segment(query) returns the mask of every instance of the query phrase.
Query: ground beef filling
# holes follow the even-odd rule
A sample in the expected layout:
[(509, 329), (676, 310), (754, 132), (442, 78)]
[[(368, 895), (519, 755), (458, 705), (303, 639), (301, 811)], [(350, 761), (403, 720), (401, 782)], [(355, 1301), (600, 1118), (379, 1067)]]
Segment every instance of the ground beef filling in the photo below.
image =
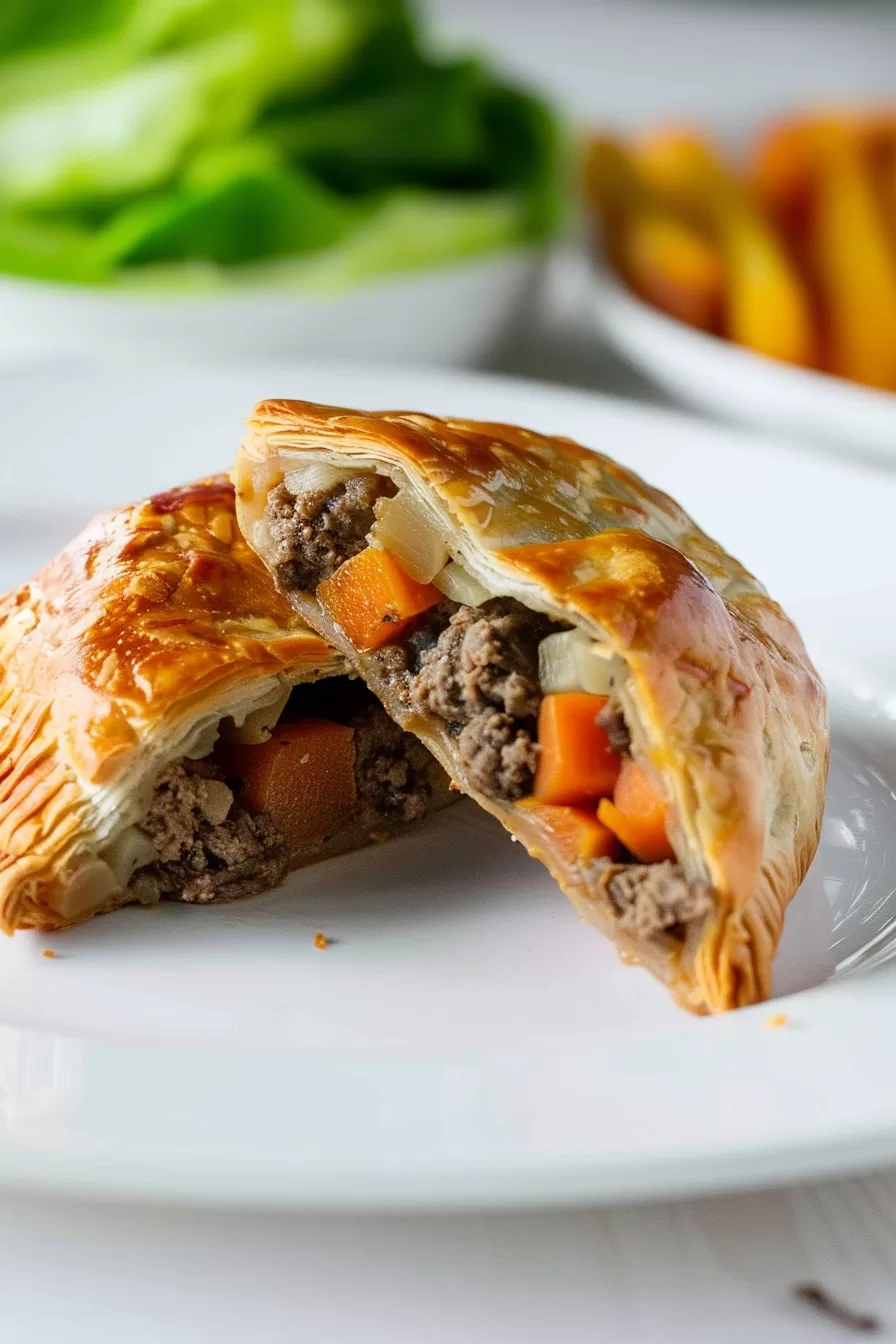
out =
[(619, 929), (637, 938), (645, 939), (667, 931), (679, 931), (688, 923), (708, 912), (711, 905), (710, 887), (702, 882), (688, 880), (679, 866), (669, 861), (655, 864), (634, 864), (609, 869), (606, 878), (606, 889), (617, 916)]
[[(455, 608), (434, 640), (418, 639), (415, 667), (410, 672), (408, 699), (412, 708), (442, 718), (456, 738), (459, 755), (471, 785), (490, 798), (513, 802), (531, 792), (537, 760), (536, 721), (542, 694), (538, 679), (538, 644), (556, 626), (547, 616), (532, 612), (512, 599), (496, 598), (477, 608), (462, 606)], [(423, 632), (433, 635), (432, 625)]]
[(411, 734), (405, 732), (377, 705), (372, 705), (351, 720), (355, 732), (355, 777), (360, 809), (360, 825), (371, 830), (384, 820), (394, 823), (409, 823), (421, 819), (426, 813), (433, 794), (434, 776), (442, 774), (441, 769), (423, 745)]
[(200, 903), (241, 898), (278, 886), (288, 870), (288, 852), (281, 833), (265, 813), (250, 814), (238, 805), (224, 781), (223, 771), (211, 760), (192, 761), (185, 759), (172, 764), (158, 781), (150, 809), (141, 827), (158, 851), (159, 860), (139, 870), (130, 885), (137, 899), (147, 903), (167, 898)]
[[(284, 837), (267, 813), (248, 813), (225, 781), (225, 772), (213, 758), (196, 761), (182, 759), (168, 768), (157, 783), (150, 809), (140, 827), (158, 852), (158, 860), (138, 870), (130, 885), (136, 899), (147, 904), (167, 898), (199, 903), (248, 897), (278, 886), (290, 868), (290, 857)], [(349, 721), (355, 732), (356, 826), (369, 833), (424, 817), (437, 785), (448, 786), (437, 763), (415, 737), (402, 731), (372, 699), (360, 709), (353, 705)]]
[[(542, 694), (538, 679), (538, 646), (543, 637), (564, 627), (508, 598), (495, 598), (477, 609), (447, 601), (425, 613), (401, 641), (377, 651), (370, 658), (408, 708), (442, 719), (456, 740), (458, 753), (472, 788), (497, 801), (514, 802), (532, 792), (538, 753), (535, 727)], [(276, 578), (282, 588), (313, 591), (345, 561), (364, 549), (375, 518), (375, 500), (396, 491), (390, 480), (363, 473), (326, 489), (295, 497), (282, 484), (270, 494), (265, 517), (275, 549)], [(366, 825), (375, 824), (376, 817), (411, 822), (424, 814), (431, 792), (433, 762), (423, 747), (381, 714), (354, 719), (357, 735), (356, 780)], [(681, 931), (688, 922), (704, 915), (712, 904), (708, 886), (687, 880), (677, 864), (656, 864), (603, 865), (601, 876), (622, 931), (640, 938)], [(630, 733), (618, 703), (612, 696), (600, 719), (615, 750), (630, 756)]]
[(323, 489), (294, 496), (282, 483), (269, 494), (264, 520), (274, 549), (273, 560), (276, 581), (283, 590), (314, 591), (320, 582), (330, 577), (341, 564), (365, 548), (367, 535), (375, 522), (374, 505), (377, 499), (395, 494), (395, 487), (389, 479), (373, 473), (363, 473)]
[(629, 730), (618, 702), (611, 694), (605, 707), (598, 716), (597, 722), (605, 729), (610, 746), (622, 756), (631, 756), (631, 743)]

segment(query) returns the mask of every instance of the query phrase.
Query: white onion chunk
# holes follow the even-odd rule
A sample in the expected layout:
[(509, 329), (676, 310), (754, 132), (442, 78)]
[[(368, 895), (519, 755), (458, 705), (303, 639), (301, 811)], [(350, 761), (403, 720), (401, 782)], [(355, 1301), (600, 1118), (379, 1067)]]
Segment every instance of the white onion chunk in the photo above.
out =
[(434, 586), (452, 600), (471, 607), (478, 607), (491, 598), (492, 594), (467, 570), (458, 562), (452, 561), (437, 573), (432, 580)]
[(390, 553), (413, 579), (421, 583), (430, 583), (448, 561), (449, 555), (428, 510), (409, 489), (401, 489), (395, 496), (378, 500), (375, 506), (376, 520), (369, 537), (372, 545)]
[(580, 630), (570, 630), (548, 636), (539, 644), (539, 678), (542, 690), (546, 694), (569, 691), (579, 691), (597, 695), (609, 695), (614, 677), (618, 684), (620, 663)]

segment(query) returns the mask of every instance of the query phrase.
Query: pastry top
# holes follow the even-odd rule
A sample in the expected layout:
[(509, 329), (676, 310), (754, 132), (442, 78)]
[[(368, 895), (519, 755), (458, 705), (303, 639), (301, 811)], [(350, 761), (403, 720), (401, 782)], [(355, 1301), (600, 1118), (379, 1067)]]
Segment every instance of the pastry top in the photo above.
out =
[(672, 804), (670, 838), (688, 875), (712, 883), (715, 910), (703, 925), (700, 943), (679, 960), (677, 994), (693, 1006), (717, 1008), (755, 1001), (769, 993), (771, 967), (787, 903), (795, 893), (818, 844), (828, 759), (826, 696), (796, 628), (758, 581), (699, 528), (674, 501), (613, 460), (575, 443), (512, 426), (397, 412), (369, 414), (286, 400), (265, 402), (255, 409), (234, 475), (240, 526), (264, 555), (263, 512), (267, 491), (300, 462), (322, 459), (383, 472), (416, 491), (443, 535), (448, 550), (493, 593), (507, 595), (586, 631), (624, 659), (628, 672), (621, 694), (637, 755), (650, 762)]
[(197, 744), (225, 713), (243, 714), (273, 698), (284, 685), (345, 671), (344, 660), (308, 628), (278, 592), (235, 525), (233, 487), (220, 475), (102, 515), (29, 582), (0, 600), (0, 924), (8, 930), (31, 922), (53, 927), (47, 913), (88, 853), (98, 851), (138, 816), (145, 790), (162, 766)]

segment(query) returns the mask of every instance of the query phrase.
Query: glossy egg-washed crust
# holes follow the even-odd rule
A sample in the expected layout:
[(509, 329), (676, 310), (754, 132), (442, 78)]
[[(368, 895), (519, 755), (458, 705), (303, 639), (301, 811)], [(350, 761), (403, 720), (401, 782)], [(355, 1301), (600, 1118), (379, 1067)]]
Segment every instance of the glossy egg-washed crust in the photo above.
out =
[[(296, 401), (271, 400), (256, 407), (234, 474), (239, 525), (264, 555), (263, 509), (268, 492), (289, 468), (316, 457), (379, 469), (407, 482), (429, 506), (451, 552), (492, 591), (509, 595), (583, 629), (613, 648), (629, 668), (621, 693), (636, 756), (657, 775), (669, 800), (671, 840), (688, 876), (710, 882), (714, 895), (712, 911), (689, 927), (687, 936), (635, 940), (620, 932), (603, 884), (563, 858), (523, 809), (494, 804), (469, 790), (545, 861), (584, 917), (612, 936), (625, 957), (645, 963), (693, 1011), (720, 1011), (766, 998), (785, 910), (808, 867), (819, 840), (828, 760), (827, 710), (825, 692), (792, 622), (752, 576), (699, 528), (675, 502), (611, 459), (564, 438), (548, 437), (517, 427), (396, 412), (368, 414)], [(315, 600), (302, 603), (305, 616), (350, 652)], [(450, 758), (450, 745), (404, 715), (404, 727), (414, 727), (438, 756)], [(360, 657), (361, 674), (370, 675), (370, 663)], [(452, 773), (466, 787), (456, 759)]]
[(192, 724), (231, 705), (251, 702), (258, 690), (343, 672), (344, 660), (309, 629), (275, 587), (236, 527), (232, 485), (221, 475), (100, 516), (29, 583), (0, 599), (0, 927), (7, 932), (26, 927), (55, 929), (127, 900), (121, 889), (102, 892), (91, 879), (90, 858), (120, 826), (141, 788), (188, 736)]

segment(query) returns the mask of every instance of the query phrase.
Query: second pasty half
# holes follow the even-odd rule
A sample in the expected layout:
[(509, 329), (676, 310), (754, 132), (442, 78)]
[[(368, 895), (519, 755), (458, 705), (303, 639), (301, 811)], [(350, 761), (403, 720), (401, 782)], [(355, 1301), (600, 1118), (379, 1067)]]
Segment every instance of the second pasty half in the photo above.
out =
[(550, 869), (584, 918), (612, 937), (624, 958), (650, 968), (688, 1009), (716, 1012), (766, 998), (785, 911), (812, 859), (820, 835), (828, 757), (826, 694), (792, 622), (756, 579), (704, 533), (675, 502), (605, 455), (518, 427), (412, 413), (368, 413), (276, 399), (256, 408), (235, 469), (239, 525), (297, 610), (351, 660), (400, 725), (418, 734), (463, 789), (497, 817)]
[(360, 681), (348, 677), (345, 657), (312, 631), (276, 587), (235, 526), (233, 486), (221, 475), (101, 515), (30, 582), (0, 600), (0, 925), (7, 933), (25, 927), (56, 929), (130, 902), (227, 900), (274, 888), (292, 868), (386, 837), (448, 801), (448, 779), (420, 742), (397, 727)]

